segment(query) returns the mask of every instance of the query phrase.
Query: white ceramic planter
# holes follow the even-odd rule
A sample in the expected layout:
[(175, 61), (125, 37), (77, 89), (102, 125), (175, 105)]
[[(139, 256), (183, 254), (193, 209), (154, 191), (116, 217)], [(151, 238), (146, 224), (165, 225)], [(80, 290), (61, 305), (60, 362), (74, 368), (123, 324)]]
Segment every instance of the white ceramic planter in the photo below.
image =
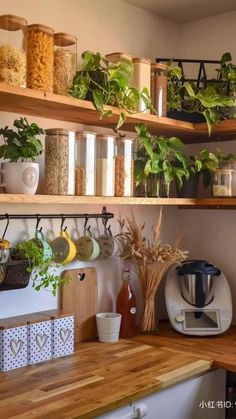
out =
[(31, 162), (5, 162), (1, 164), (2, 183), (0, 185), (2, 187), (4, 187), (6, 193), (13, 194), (27, 194), (32, 195), (36, 193), (38, 185), (39, 179), (39, 164)]
[(98, 333), (98, 337), (100, 342), (117, 342), (119, 339), (119, 335), (121, 320), (121, 314), (115, 313), (111, 313), (107, 312), (109, 313), (98, 313), (96, 314), (96, 318)]

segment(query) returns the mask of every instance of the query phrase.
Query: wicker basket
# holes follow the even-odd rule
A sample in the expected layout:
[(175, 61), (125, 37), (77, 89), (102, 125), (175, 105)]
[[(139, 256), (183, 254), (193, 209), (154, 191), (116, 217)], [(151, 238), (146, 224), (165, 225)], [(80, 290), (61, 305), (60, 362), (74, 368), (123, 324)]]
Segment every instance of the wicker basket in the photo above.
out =
[(4, 274), (4, 265), (5, 267), (5, 277), (1, 284), (0, 285), (0, 291), (8, 290), (26, 288), (29, 283), (31, 272), (27, 271), (30, 266), (30, 262), (27, 260), (12, 260), (5, 263), (7, 264), (0, 265), (0, 279), (1, 277), (1, 273)]

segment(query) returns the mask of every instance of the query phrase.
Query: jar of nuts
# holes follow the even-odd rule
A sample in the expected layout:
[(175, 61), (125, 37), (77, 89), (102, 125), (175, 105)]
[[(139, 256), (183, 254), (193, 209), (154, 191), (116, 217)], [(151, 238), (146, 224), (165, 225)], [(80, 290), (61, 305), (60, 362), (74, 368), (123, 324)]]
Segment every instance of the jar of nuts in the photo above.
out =
[(73, 36), (66, 33), (55, 33), (54, 36), (54, 93), (62, 95), (68, 95), (68, 91), (71, 86), (76, 72), (77, 56), (77, 38)]
[(45, 139), (45, 193), (51, 195), (75, 195), (75, 132), (74, 132), (59, 128), (53, 129), (45, 129), (46, 136)]
[(4, 82), (15, 86), (26, 87), (26, 61), (25, 40), (25, 36), (27, 25), (27, 21), (23, 18), (17, 16), (6, 14), (7, 15), (0, 15), (0, 82)]
[(96, 133), (84, 131), (85, 132), (76, 132), (76, 149), (77, 147), (76, 156), (75, 179), (75, 195), (87, 195), (91, 196), (95, 195), (96, 183)]
[(52, 28), (39, 24), (28, 25), (27, 38), (27, 87), (34, 89), (39, 90), (50, 93), (53, 91), (53, 56), (54, 52), (53, 50), (54, 40), (53, 36), (54, 32)]
[(119, 197), (126, 196), (133, 196), (134, 174), (133, 146), (134, 140), (129, 138), (118, 138), (116, 142), (116, 146), (115, 169), (115, 196)]

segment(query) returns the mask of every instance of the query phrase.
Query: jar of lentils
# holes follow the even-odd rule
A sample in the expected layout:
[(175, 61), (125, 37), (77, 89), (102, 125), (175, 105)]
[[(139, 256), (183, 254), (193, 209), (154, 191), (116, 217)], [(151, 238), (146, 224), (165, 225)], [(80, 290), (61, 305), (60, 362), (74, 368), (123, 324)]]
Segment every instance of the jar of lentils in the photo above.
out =
[(59, 128), (53, 129), (45, 129), (46, 136), (45, 139), (45, 193), (49, 195), (75, 195), (75, 132)]
[(28, 25), (27, 38), (27, 87), (49, 93), (53, 92), (53, 53), (54, 37), (53, 39), (54, 32), (52, 28), (39, 24)]

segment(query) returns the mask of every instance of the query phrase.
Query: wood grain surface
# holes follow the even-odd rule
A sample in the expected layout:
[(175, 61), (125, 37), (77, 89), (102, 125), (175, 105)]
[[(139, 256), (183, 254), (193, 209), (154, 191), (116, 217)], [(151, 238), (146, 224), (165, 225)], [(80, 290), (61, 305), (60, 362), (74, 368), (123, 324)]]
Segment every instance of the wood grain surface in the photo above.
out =
[[(98, 298), (97, 277), (96, 268), (85, 268), (83, 269), (74, 269), (63, 271), (62, 276), (71, 278), (71, 281), (62, 287), (60, 295), (60, 306), (62, 311), (74, 313), (75, 317), (75, 342), (85, 341), (93, 339), (97, 336), (96, 320), (95, 316), (98, 311)], [(84, 278), (81, 282), (80, 277), (81, 274), (85, 274)]]
[(87, 342), (76, 345), (76, 352), (71, 356), (24, 368), (7, 373), (0, 373), (0, 412), (3, 419), (15, 418), (20, 419), (52, 419), (95, 418), (100, 415), (172, 385), (191, 377), (201, 374), (210, 369), (212, 362), (208, 360), (200, 360), (195, 355), (171, 351), (165, 348), (159, 348), (129, 340), (121, 340), (117, 343), (110, 344), (95, 342)]

